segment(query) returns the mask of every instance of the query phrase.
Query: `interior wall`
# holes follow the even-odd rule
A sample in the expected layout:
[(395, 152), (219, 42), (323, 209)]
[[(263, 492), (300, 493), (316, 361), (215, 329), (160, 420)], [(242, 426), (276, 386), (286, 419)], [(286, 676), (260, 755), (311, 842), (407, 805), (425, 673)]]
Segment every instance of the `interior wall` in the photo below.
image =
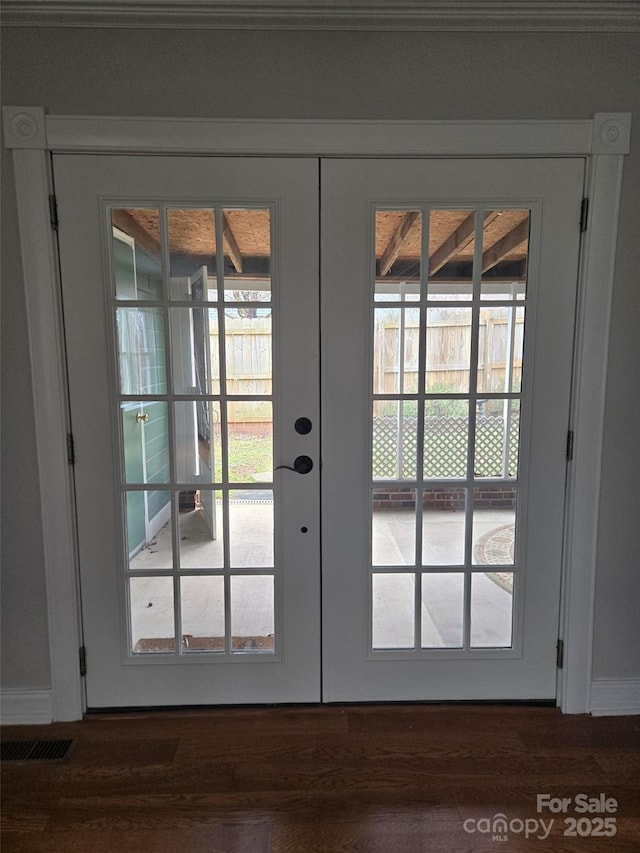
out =
[[(640, 590), (639, 458), (636, 431), (640, 418), (637, 371), (640, 360), (640, 297), (638, 288), (640, 200), (640, 38), (637, 33), (594, 34), (506, 33), (371, 33), (43, 28), (8, 28), (2, 33), (3, 103), (11, 105), (41, 105), (54, 114), (189, 116), (267, 118), (416, 119), (584, 119), (599, 111), (632, 112), (635, 126), (630, 157), (626, 157), (611, 329), (598, 559), (594, 677), (618, 679), (640, 678), (640, 640), (637, 613)], [(46, 687), (49, 679), (42, 539), (38, 531), (39, 505), (26, 325), (11, 169), (3, 152), (2, 380), (3, 656), (3, 687)]]

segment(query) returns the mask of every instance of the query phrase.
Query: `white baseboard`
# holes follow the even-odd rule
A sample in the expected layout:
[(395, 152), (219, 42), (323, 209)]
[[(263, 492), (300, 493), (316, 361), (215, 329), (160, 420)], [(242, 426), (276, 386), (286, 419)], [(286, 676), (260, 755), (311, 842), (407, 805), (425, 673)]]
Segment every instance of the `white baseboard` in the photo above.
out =
[[(38, 724), (48, 724), (53, 720), (51, 689), (14, 689), (10, 688), (0, 691), (0, 720), (3, 725)], [(604, 679), (592, 681), (590, 713), (595, 716), (620, 715), (640, 715), (640, 679), (617, 680)]]
[(0, 719), (3, 725), (36, 724), (47, 724), (52, 722), (53, 715), (52, 710), (52, 698), (50, 689), (16, 689), (10, 688), (0, 691)]
[(604, 679), (591, 681), (591, 714), (595, 716), (616, 715), (635, 715), (640, 714), (640, 679), (615, 680)]

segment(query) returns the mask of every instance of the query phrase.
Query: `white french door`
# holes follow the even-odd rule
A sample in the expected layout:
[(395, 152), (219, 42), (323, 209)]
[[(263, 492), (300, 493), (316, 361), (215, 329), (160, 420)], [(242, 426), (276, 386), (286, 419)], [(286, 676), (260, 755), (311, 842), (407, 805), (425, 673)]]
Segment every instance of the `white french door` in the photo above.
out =
[[(54, 157), (72, 423), (74, 437), (81, 596), (87, 665), (86, 686), (88, 707), (183, 705), (248, 702), (311, 702), (320, 700), (319, 559), (318, 238), (318, 161), (60, 155)], [(317, 462), (305, 475), (287, 469), (300, 456)]]
[(323, 172), (323, 498), (324, 699), (329, 700), (551, 699), (555, 697), (566, 457), (583, 167), (582, 160), (328, 161)]
[(75, 445), (80, 573), (89, 708), (251, 702), (553, 698), (555, 689), (567, 428), (583, 162), (579, 160), (405, 161), (55, 155), (54, 159), (72, 420)]

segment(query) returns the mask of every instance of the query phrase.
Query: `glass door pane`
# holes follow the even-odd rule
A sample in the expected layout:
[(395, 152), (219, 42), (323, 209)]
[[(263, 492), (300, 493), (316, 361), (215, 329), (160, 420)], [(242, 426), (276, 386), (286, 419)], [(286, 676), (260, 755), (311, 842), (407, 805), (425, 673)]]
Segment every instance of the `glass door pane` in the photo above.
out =
[[(275, 654), (280, 640), (276, 626), (273, 502), (273, 420), (270, 249), (270, 209), (175, 208), (163, 205), (153, 210), (139, 207), (112, 209), (114, 293), (122, 417), (123, 492), (130, 559), (125, 575), (130, 587), (130, 654)], [(223, 234), (223, 262), (218, 262), (217, 234)], [(158, 482), (169, 486), (161, 493), (142, 487)], [(163, 258), (168, 258), (168, 277), (164, 276)], [(178, 607), (173, 589), (181, 589)], [(200, 587), (200, 608), (195, 605)], [(157, 615), (152, 620), (145, 607)]]
[[(529, 210), (425, 208), (421, 211), (376, 209), (374, 218), (376, 275), (371, 308), (373, 312), (372, 547), (371, 649), (511, 648), (514, 592), (520, 567), (515, 558), (516, 506), (529, 218)], [(424, 605), (416, 611), (413, 594), (397, 592), (408, 584), (412, 591), (420, 581)], [(438, 625), (447, 625), (447, 640), (436, 638)], [(407, 293), (419, 306), (406, 308)]]

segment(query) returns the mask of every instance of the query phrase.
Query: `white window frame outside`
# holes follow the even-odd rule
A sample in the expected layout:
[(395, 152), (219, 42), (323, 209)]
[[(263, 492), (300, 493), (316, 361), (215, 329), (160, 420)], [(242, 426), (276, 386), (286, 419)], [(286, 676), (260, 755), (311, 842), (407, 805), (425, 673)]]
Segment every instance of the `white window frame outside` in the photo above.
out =
[(592, 711), (592, 661), (597, 538), (610, 316), (623, 161), (629, 151), (631, 116), (627, 113), (597, 113), (592, 119), (560, 121), (295, 121), (47, 116), (43, 107), (4, 107), (5, 144), (13, 151), (34, 399), (51, 664), (51, 720), (80, 720), (84, 710), (84, 690), (77, 657), (82, 637), (73, 506), (73, 476), (64, 451), (70, 429), (55, 235), (51, 227), (49, 197), (52, 193), (50, 153), (131, 153), (344, 157), (585, 157), (587, 164), (585, 194), (589, 199), (589, 218), (581, 248), (570, 428), (574, 431), (573, 459), (568, 468), (560, 636), (564, 642), (564, 667), (558, 670), (557, 704), (566, 714)]

